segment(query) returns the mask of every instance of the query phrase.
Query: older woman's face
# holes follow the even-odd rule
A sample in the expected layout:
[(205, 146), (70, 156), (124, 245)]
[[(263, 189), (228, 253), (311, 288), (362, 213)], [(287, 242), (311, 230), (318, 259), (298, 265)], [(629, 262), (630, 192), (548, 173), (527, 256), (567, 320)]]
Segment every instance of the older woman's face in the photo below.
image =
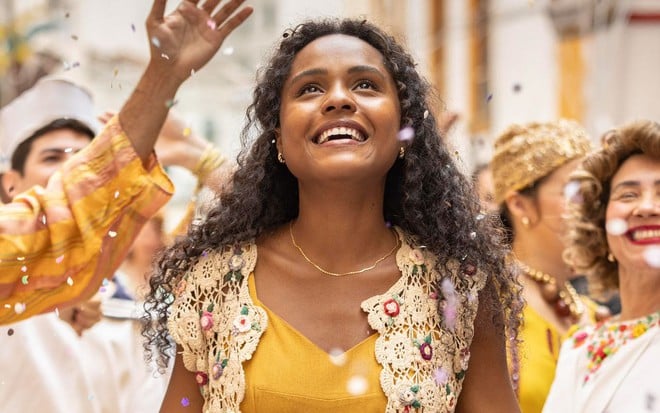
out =
[(609, 225), (616, 222), (617, 226), (627, 229), (622, 235), (607, 232), (607, 240), (610, 250), (621, 266), (632, 269), (637, 268), (646, 268), (650, 265), (648, 253), (652, 247), (656, 252), (660, 245), (660, 161), (647, 155), (634, 155), (624, 162), (613, 177), (611, 184), (611, 191), (606, 211), (606, 219)]

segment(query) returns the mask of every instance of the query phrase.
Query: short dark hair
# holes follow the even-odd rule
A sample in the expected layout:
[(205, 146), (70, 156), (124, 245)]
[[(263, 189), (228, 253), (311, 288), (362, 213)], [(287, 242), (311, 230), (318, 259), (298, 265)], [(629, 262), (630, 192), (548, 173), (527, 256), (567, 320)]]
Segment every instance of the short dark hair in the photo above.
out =
[(29, 137), (19, 144), (12, 155), (11, 160), (11, 168), (17, 171), (22, 175), (24, 174), (25, 164), (27, 158), (30, 153), (33, 142), (40, 137), (45, 134), (52, 131), (64, 129), (69, 129), (89, 136), (90, 140), (94, 138), (95, 135), (91, 128), (82, 122), (75, 119), (65, 118), (59, 118), (40, 128)]

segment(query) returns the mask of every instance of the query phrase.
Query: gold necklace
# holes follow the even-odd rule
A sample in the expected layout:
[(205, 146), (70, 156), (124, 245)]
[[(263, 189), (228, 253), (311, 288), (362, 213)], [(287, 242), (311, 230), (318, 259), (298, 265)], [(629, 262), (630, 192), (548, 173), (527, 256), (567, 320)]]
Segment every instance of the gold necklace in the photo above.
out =
[(292, 220), (289, 227), (290, 237), (293, 245), (300, 253), (307, 262), (313, 266), (318, 270), (323, 273), (330, 276), (339, 277), (363, 273), (369, 271), (373, 269), (381, 262), (387, 258), (394, 253), (399, 246), (399, 240), (398, 235), (394, 232), (396, 242), (394, 247), (385, 255), (375, 261), (373, 265), (358, 270), (341, 273), (337, 273), (325, 270), (317, 264), (310, 259), (308, 257), (302, 249), (296, 242), (292, 230), (293, 224)]
[(532, 268), (518, 260), (518, 265), (527, 276), (541, 285), (541, 294), (544, 300), (551, 305), (556, 314), (562, 318), (571, 317), (573, 321), (578, 321), (581, 317), (585, 310), (585, 307), (575, 288), (567, 280), (563, 284), (563, 288), (560, 289), (555, 278), (548, 274)]

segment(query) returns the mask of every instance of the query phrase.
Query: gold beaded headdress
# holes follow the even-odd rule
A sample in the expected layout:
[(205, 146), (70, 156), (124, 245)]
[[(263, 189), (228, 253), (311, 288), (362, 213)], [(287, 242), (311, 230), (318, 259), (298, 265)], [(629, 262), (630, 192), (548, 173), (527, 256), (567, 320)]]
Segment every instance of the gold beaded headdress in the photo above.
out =
[(501, 204), (509, 191), (516, 191), (524, 188), (553, 172), (557, 168), (572, 160), (586, 155), (592, 147), (586, 132), (577, 122), (569, 120), (560, 120), (555, 122), (541, 123), (531, 123), (520, 125), (513, 125), (506, 129), (494, 142), (494, 153), (491, 165), (493, 177), (495, 203)]

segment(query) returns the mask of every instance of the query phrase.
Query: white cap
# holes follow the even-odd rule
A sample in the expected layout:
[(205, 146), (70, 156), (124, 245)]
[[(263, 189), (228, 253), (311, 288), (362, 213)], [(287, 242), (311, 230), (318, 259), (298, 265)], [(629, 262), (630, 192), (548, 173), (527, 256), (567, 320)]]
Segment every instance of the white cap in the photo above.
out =
[(17, 147), (41, 128), (58, 119), (75, 119), (88, 127), (96, 134), (99, 129), (99, 124), (96, 118), (91, 93), (87, 90), (62, 77), (45, 77), (38, 81), (36, 85), (23, 93), (0, 110), (0, 174), (11, 168), (11, 159)]

